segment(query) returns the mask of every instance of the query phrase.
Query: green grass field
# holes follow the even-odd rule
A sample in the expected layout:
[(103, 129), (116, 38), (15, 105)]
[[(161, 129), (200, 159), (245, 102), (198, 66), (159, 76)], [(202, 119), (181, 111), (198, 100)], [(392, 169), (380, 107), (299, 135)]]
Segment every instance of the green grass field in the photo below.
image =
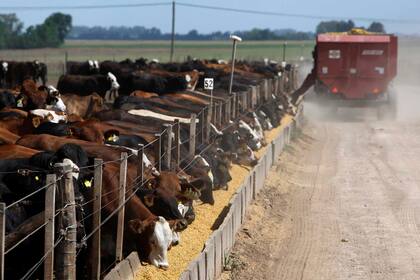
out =
[[(114, 60), (119, 61), (128, 58), (133, 59), (144, 57), (149, 59), (156, 58), (163, 62), (169, 61), (170, 41), (131, 41), (89, 40), (72, 40), (66, 42), (61, 48), (53, 49), (7, 50), (0, 50), (0, 59), (6, 60), (27, 61), (31, 61), (37, 59), (48, 64), (49, 82), (54, 85), (62, 73), (64, 68), (65, 53), (67, 52), (69, 60), (80, 61), (85, 61), (89, 59), (95, 59), (100, 61), (107, 60)], [(174, 61), (184, 61), (188, 56), (198, 58), (213, 58), (230, 60), (232, 44), (230, 41), (177, 41), (175, 45)], [(250, 41), (246, 42), (242, 42), (237, 46), (237, 59), (259, 60), (265, 58), (277, 60), (281, 60), (283, 52), (283, 41)], [(295, 42), (288, 42), (286, 50), (286, 56), (287, 60), (297, 60), (302, 56), (305, 58), (310, 58), (314, 43), (311, 41)]]
[[(67, 52), (69, 60), (84, 61), (89, 59), (104, 60), (114, 60), (119, 61), (127, 58), (134, 59), (142, 57), (149, 58), (156, 58), (163, 62), (169, 61), (170, 41), (139, 41), (83, 40), (72, 40), (66, 42), (61, 48), (51, 49), (9, 50), (0, 50), (0, 59), (8, 60), (29, 61), (37, 59), (48, 64), (49, 82), (55, 85), (64, 68), (65, 53)], [(176, 41), (174, 61), (183, 61), (189, 56), (197, 58), (215, 58), (229, 60), (231, 56), (232, 43), (228, 41)], [(283, 52), (283, 41), (245, 41), (238, 44), (237, 59), (260, 60), (267, 58), (281, 61)], [(420, 71), (420, 39), (401, 39), (399, 43), (399, 68), (400, 78), (408, 78), (416, 80)], [(289, 41), (287, 45), (286, 54), (286, 61), (296, 61), (301, 57), (310, 60), (315, 41)]]
[[(117, 60), (123, 59), (128, 57), (133, 58), (141, 56), (148, 58), (156, 58), (162, 61), (169, 61), (170, 41), (101, 41), (97, 40), (87, 41), (81, 41), (75, 40), (73, 41), (68, 41), (62, 48), (77, 56), (86, 54), (92, 51), (99, 50), (97, 55), (101, 57), (105, 55), (110, 59), (109, 54)], [(232, 45), (230, 41), (179, 41), (175, 43), (175, 52), (174, 59), (177, 61), (182, 61), (188, 56), (200, 58), (210, 58), (229, 59), (231, 55), (231, 49)], [(261, 59), (265, 57), (272, 59), (278, 59), (282, 56), (283, 42), (279, 41), (249, 41), (238, 44), (238, 58), (243, 59)], [(286, 55), (288, 59), (293, 59), (302, 56), (309, 56), (314, 45), (312, 41), (296, 42), (288, 42), (287, 46)], [(87, 52), (79, 53), (80, 48)]]

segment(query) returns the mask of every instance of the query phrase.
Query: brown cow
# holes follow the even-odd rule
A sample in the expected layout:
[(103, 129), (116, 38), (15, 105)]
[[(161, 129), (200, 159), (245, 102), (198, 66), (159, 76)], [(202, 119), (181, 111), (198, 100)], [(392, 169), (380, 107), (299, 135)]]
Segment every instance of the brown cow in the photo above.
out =
[(147, 92), (139, 90), (137, 90), (133, 92), (129, 95), (132, 96), (137, 96), (135, 97), (145, 98), (158, 97), (159, 95), (155, 93)]
[(0, 159), (4, 160), (5, 159), (27, 158), (28, 158), (35, 154), (39, 152), (39, 151), (25, 147), (20, 145), (11, 144), (8, 144), (4, 145), (0, 145)]
[(0, 128), (0, 142), (3, 144), (12, 144), (16, 143), (16, 142), (20, 137), (20, 136), (14, 133), (10, 132), (7, 128), (1, 127)]
[(204, 74), (205, 73), (194, 70), (186, 72), (169, 72), (164, 70), (152, 69), (148, 72), (152, 74), (163, 77), (184, 77), (187, 83), (187, 89), (190, 90), (195, 90), (195, 88), (199, 80), (200, 76)]
[[(169, 223), (165, 218), (156, 216), (150, 212), (136, 195), (131, 196), (132, 192), (137, 189), (134, 182), (137, 172), (137, 167), (129, 163), (127, 177), (127, 184), (128, 188), (127, 195), (131, 197), (126, 204), (126, 214), (128, 222), (128, 226), (125, 233), (127, 237), (125, 244), (126, 248), (130, 248), (135, 247), (143, 258), (149, 261), (156, 266), (164, 268), (168, 268), (167, 251), (172, 242), (172, 231), (170, 225), (175, 229), (182, 228), (183, 224), (176, 220)], [(39, 147), (40, 149), (54, 151), (66, 143), (72, 143), (79, 144), (91, 156), (103, 158), (105, 160), (115, 157), (119, 152), (112, 148), (78, 140), (62, 138), (48, 135), (27, 135), (18, 142), (28, 147)], [(114, 212), (118, 206), (118, 201), (116, 198), (119, 186), (118, 176), (119, 170), (119, 163), (111, 163), (104, 164), (103, 177), (103, 192), (107, 194), (103, 198), (104, 210), (109, 213)], [(114, 157), (110, 155), (112, 153)]]
[(4, 109), (0, 110), (0, 115), (2, 120), (9, 119), (13, 119), (26, 118), (28, 114), (27, 112), (19, 109), (11, 108), (2, 108)]
[(95, 93), (90, 94), (92, 95), (82, 96), (75, 94), (66, 94), (60, 95), (67, 108), (67, 113), (77, 115), (83, 118), (88, 118), (97, 113), (105, 109), (106, 109), (104, 102), (102, 97)]
[(25, 80), (22, 85), (21, 91), (21, 95), (17, 98), (18, 107), (20, 103), (21, 104), (22, 108), (26, 108), (30, 110), (44, 108), (47, 101), (48, 95), (48, 93), (44, 90), (39, 90), (36, 84), (33, 80)]

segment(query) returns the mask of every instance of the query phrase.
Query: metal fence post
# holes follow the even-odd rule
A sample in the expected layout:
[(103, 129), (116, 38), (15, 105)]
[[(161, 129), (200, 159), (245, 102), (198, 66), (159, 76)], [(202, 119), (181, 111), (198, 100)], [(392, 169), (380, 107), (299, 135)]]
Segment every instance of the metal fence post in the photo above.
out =
[(117, 263), (123, 260), (123, 243), (124, 231), (125, 201), (126, 184), (127, 172), (127, 152), (122, 152), (121, 155), (121, 159), (119, 179), (119, 206), (123, 206), (119, 209), (118, 214), (117, 234), (116, 241), (116, 259)]
[(173, 160), (174, 166), (172, 166), (172, 170), (174, 171), (179, 167), (180, 159), (180, 124), (179, 119), (175, 119), (174, 130), (174, 139), (175, 145), (174, 162)]
[(200, 118), (201, 137), (200, 141), (203, 146), (206, 142), (206, 138), (205, 133), (207, 123), (206, 122), (207, 118), (206, 117), (206, 108), (207, 107), (203, 108)]
[(4, 278), (4, 262), (5, 240), (5, 222), (6, 224), (5, 218), (6, 204), (2, 202), (0, 202), (0, 279), (3, 280)]
[(273, 81), (272, 79), (268, 79), (267, 82), (268, 86), (268, 90), (266, 94), (266, 101), (267, 101), (271, 100), (272, 96), (273, 88)]
[(264, 87), (264, 99), (263, 99), (265, 103), (268, 99), (269, 89), (269, 84), (268, 79), (264, 79), (263, 83)]
[(218, 103), (214, 103), (212, 107), (212, 121), (210, 121), (214, 124), (218, 123), (217, 122), (217, 111)]
[(233, 105), (232, 107), (233, 119), (236, 119), (238, 115), (238, 95), (235, 91), (235, 93), (233, 93)]
[(255, 108), (256, 106), (255, 98), (256, 90), (256, 86), (251, 86), (251, 108)]
[(144, 165), (143, 156), (144, 158), (144, 145), (142, 144), (138, 144), (138, 155), (137, 153), (138, 161), (138, 167), (137, 174), (138, 178), (140, 175), (141, 179), (141, 184), (143, 183)]
[(92, 244), (90, 256), (92, 262), (91, 271), (91, 279), (100, 279), (101, 267), (101, 230), (100, 226), (101, 222), (101, 214), (102, 200), (101, 202), (102, 194), (102, 185), (103, 163), (103, 159), (94, 158), (94, 181), (93, 188), (94, 195), (93, 208), (92, 210), (94, 214), (92, 218), (92, 228), (94, 229), (99, 228), (94, 234), (92, 238)]
[(228, 124), (231, 119), (231, 98), (229, 97), (226, 102), (226, 106), (225, 119), (226, 123)]
[(285, 76), (284, 78), (285, 72), (283, 71), (279, 81), (279, 95), (284, 93), (284, 82)]
[(55, 227), (55, 204), (56, 182), (56, 174), (48, 174), (46, 180), (47, 187), (45, 193), (45, 207), (44, 218), (46, 225), (45, 224), (44, 247), (44, 254), (46, 255), (44, 263), (44, 279), (48, 280), (52, 280), (54, 275), (54, 259)]
[(222, 113), (223, 105), (224, 104), (220, 103), (217, 109), (218, 109), (217, 112), (217, 123), (220, 129), (221, 127), (222, 129), (222, 121), (223, 115)]
[(196, 136), (196, 114), (191, 114), (190, 121), (190, 126), (189, 145), (189, 155), (191, 158), (195, 155), (195, 151), (196, 145), (195, 146)]
[(279, 77), (277, 76), (276, 75), (273, 81), (274, 83), (274, 96), (278, 96), (279, 88)]
[(156, 168), (160, 173), (161, 169), (161, 134), (155, 134), (155, 137), (157, 137), (157, 141), (154, 143), (154, 147), (155, 159)]
[(247, 108), (252, 110), (253, 109), (252, 100), (252, 90), (250, 87), (247, 92)]
[(210, 127), (212, 115), (212, 107), (210, 104), (207, 108), (206, 123), (205, 138), (205, 142), (208, 143), (210, 142), (210, 135), (211, 127)]
[(260, 85), (256, 85), (256, 89), (255, 96), (256, 105), (259, 106), (260, 104), (260, 95), (261, 87)]
[(166, 124), (166, 140), (165, 159), (165, 168), (166, 170), (170, 170), (171, 168), (171, 160), (172, 142), (172, 125), (170, 124)]
[(240, 92), (238, 92), (236, 98), (236, 116), (239, 117), (241, 112), (241, 107), (242, 97)]
[(63, 209), (58, 217), (59, 219), (58, 223), (59, 229), (62, 233), (64, 237), (57, 247), (55, 274), (56, 279), (76, 279), (76, 253), (77, 231), (76, 210), (73, 183), (72, 168), (70, 165), (56, 164), (55, 167), (59, 174), (62, 174), (62, 178), (59, 182), (59, 192), (57, 204), (59, 209)]

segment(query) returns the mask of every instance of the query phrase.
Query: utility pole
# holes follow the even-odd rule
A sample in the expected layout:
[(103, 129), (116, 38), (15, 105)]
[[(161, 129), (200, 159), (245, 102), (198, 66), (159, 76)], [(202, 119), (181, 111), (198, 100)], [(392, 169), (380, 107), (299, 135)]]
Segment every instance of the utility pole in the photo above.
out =
[(287, 42), (286, 40), (283, 44), (283, 62), (287, 61), (286, 60), (286, 52)]
[(170, 57), (170, 62), (174, 61), (173, 60), (174, 50), (175, 32), (175, 6), (176, 4), (174, 0), (172, 3), (172, 29), (171, 40)]

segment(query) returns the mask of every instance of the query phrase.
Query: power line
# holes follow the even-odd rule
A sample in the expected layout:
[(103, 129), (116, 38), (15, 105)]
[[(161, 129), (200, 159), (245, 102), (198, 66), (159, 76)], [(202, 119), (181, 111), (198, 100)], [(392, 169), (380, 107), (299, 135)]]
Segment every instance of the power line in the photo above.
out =
[[(145, 7), (168, 6), (175, 4), (180, 6), (193, 8), (231, 12), (259, 15), (285, 17), (309, 19), (328, 20), (334, 19), (339, 20), (346, 17), (312, 15), (288, 13), (254, 10), (233, 8), (216, 6), (195, 4), (180, 2), (157, 2), (155, 3), (142, 3), (98, 5), (89, 5), (67, 6), (0, 6), (0, 10), (18, 11), (27, 10), (72, 10), (95, 9), (105, 9), (124, 8)], [(349, 17), (350, 19), (367, 22), (375, 21), (379, 21), (387, 23), (406, 24), (420, 24), (420, 20), (412, 19), (403, 19), (381, 18), (355, 17)]]
[(85, 9), (99, 9), (122, 8), (145, 7), (163, 6), (172, 5), (172, 2), (159, 2), (155, 3), (142, 3), (124, 4), (120, 4), (98, 5), (90, 5), (68, 6), (0, 6), (0, 10), (14, 10), (12, 11), (29, 10), (69, 10), (78, 9), (76, 10)]
[[(177, 5), (187, 7), (224, 11), (241, 13), (273, 16), (288, 17), (299, 18), (314, 19), (327, 20), (336, 19), (340, 20), (344, 17), (330, 16), (323, 16), (315, 15), (299, 14), (287, 13), (264, 11), (252, 10), (232, 8), (213, 6), (196, 4), (185, 3), (181, 2), (176, 2)], [(410, 24), (420, 24), (420, 20), (410, 19), (401, 19), (379, 18), (353, 17), (350, 17), (351, 19), (361, 21), (379, 21), (391, 23)]]

